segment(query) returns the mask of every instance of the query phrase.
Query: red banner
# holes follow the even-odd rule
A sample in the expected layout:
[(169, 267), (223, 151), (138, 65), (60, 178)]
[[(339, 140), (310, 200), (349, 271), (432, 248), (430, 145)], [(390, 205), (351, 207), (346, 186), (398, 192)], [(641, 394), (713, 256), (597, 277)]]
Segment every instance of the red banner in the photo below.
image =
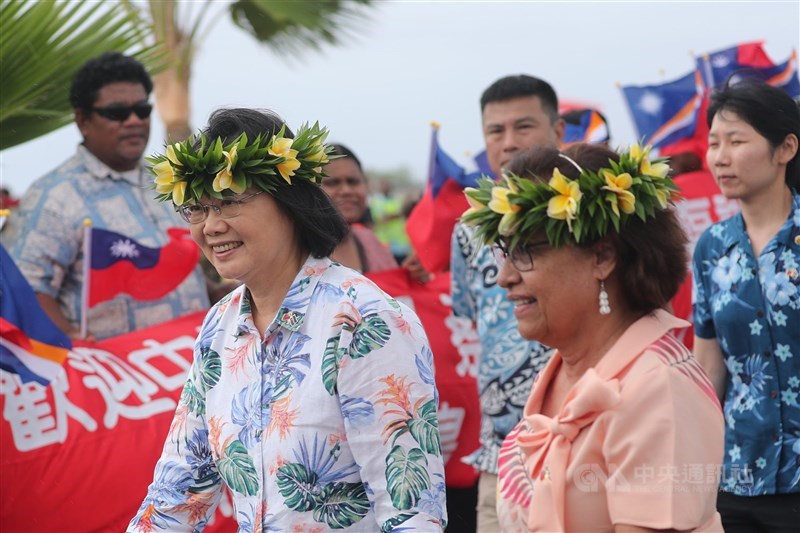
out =
[(480, 344), (472, 322), (467, 319), (454, 316), (451, 309), (449, 272), (437, 275), (429, 282), (423, 285), (411, 279), (404, 268), (376, 272), (365, 274), (388, 293), (416, 311), (421, 321), (428, 337), (434, 359), (436, 384), (440, 395), (440, 405), (438, 414), (445, 465), (445, 477), (448, 486), (465, 488), (473, 486), (479, 475), (477, 470), (460, 460), (479, 448), (480, 409), (476, 376)]
[[(60, 374), (46, 387), (34, 382), (22, 384), (18, 375), (0, 370), (0, 405), (3, 415), (0, 436), (2, 479), (0, 486), (0, 529), (13, 532), (123, 531), (143, 500), (165, 440), (192, 358), (192, 349), (204, 313), (198, 313), (157, 326), (95, 343), (75, 343)], [(230, 496), (224, 494), (213, 523), (205, 531), (232, 531), (236, 528)]]

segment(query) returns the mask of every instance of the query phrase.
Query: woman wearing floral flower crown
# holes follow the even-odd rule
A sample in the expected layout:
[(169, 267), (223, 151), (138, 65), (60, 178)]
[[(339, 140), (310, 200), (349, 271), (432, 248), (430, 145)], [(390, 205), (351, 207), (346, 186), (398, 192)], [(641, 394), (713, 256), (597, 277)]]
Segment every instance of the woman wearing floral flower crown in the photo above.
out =
[(193, 238), (222, 276), (243, 283), (208, 312), (197, 338), (193, 363), (148, 494), (129, 526), (129, 531), (201, 531), (218, 503), (223, 487), (230, 490), (240, 531), (367, 531), (390, 530), (441, 531), (446, 523), (443, 469), (438, 427), (431, 352), (417, 315), (379, 290), (370, 280), (326, 258), (346, 233), (344, 222), (319, 185), (331, 149), (323, 143), (328, 132), (317, 125), (301, 128), (294, 137), (281, 119), (270, 113), (244, 109), (215, 111), (202, 135), (168, 147), (165, 155), (151, 158), (159, 199), (172, 201), (190, 225)]
[(694, 255), (694, 289), (695, 355), (707, 370), (724, 405), (726, 428), (724, 463), (718, 506), (726, 531), (797, 531), (800, 514), (800, 288), (800, 159), (797, 152), (800, 135), (800, 109), (784, 91), (755, 80), (747, 80), (712, 92), (707, 118), (709, 125), (708, 165), (726, 198), (739, 200), (742, 212), (707, 229), (698, 241)]
[(535, 381), (521, 421), (505, 440), (499, 458), (498, 512), (503, 531), (722, 531), (716, 508), (716, 467), (721, 459), (723, 442), (723, 417), (710, 381), (688, 350), (669, 331), (687, 324), (664, 311), (687, 271), (686, 238), (669, 204), (675, 188), (664, 163), (649, 161), (648, 151), (637, 146), (619, 155), (603, 146), (578, 144), (562, 152), (541, 146), (524, 152), (512, 161), (504, 182), (481, 181), (480, 188), (466, 191), (472, 207), (463, 216), (487, 242), (494, 242), (503, 261), (499, 281), (514, 304), (520, 335), (557, 349)]

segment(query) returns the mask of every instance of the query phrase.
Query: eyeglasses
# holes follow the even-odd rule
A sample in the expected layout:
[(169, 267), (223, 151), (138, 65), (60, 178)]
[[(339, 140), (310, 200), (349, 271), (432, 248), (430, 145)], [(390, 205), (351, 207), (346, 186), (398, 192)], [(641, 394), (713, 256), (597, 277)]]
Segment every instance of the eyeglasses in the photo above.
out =
[(502, 267), (506, 258), (510, 258), (512, 264), (519, 272), (527, 272), (533, 270), (534, 264), (533, 249), (540, 246), (549, 245), (548, 239), (516, 246), (509, 254), (505, 245), (499, 241), (493, 246), (493, 251), (498, 265)]
[(197, 224), (206, 220), (208, 216), (209, 210), (213, 209), (218, 216), (225, 219), (233, 218), (239, 215), (241, 211), (241, 205), (247, 200), (265, 191), (260, 191), (238, 199), (228, 198), (220, 200), (219, 204), (203, 204), (199, 203), (182, 205), (176, 208), (176, 210), (184, 220), (191, 224)]
[(91, 108), (92, 111), (109, 120), (122, 122), (126, 120), (130, 117), (131, 113), (135, 113), (139, 119), (145, 119), (149, 117), (152, 111), (152, 105), (145, 102), (141, 102), (133, 105), (125, 105), (113, 104), (105, 107), (95, 108)]

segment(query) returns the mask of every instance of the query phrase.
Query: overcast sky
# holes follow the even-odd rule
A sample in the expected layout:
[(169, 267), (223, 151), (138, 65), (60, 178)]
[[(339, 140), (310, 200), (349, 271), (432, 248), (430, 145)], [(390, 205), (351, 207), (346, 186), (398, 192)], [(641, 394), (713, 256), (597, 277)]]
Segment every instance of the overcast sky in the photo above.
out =
[[(191, 85), (193, 128), (202, 127), (211, 111), (224, 105), (273, 108), (295, 129), (303, 122), (318, 120), (332, 131), (329, 140), (348, 144), (369, 168), (390, 169), (407, 166), (421, 183), (426, 179), (431, 120), (441, 123), (440, 142), (458, 161), (467, 162), (466, 153), (482, 149), (478, 96), (499, 76), (526, 72), (552, 82), (562, 100), (579, 100), (597, 104), (609, 118), (613, 144), (629, 144), (637, 137), (617, 83), (637, 85), (659, 83), (678, 78), (694, 68), (691, 52), (702, 54), (752, 40), (765, 40), (765, 48), (775, 63), (786, 61), (792, 50), (800, 47), (800, 1), (780, 2), (499, 2), (377, 2), (366, 23), (354, 30), (355, 36), (339, 47), (286, 58), (252, 40), (230, 22), (224, 2), (212, 7), (221, 18), (200, 44)], [(4, 185), (20, 195), (31, 182), (73, 154), (80, 137), (73, 124), (44, 137), (0, 153), (0, 176)], [(161, 149), (165, 130), (155, 118), (147, 154)]]

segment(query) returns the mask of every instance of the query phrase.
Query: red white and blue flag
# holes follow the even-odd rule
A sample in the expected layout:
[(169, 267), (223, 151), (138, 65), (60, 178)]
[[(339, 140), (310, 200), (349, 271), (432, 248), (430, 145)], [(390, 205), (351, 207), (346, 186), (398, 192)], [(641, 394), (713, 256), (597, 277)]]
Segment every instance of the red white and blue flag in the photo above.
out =
[[(480, 173), (468, 173), (443, 150), (438, 141), (438, 124), (433, 124), (429, 178), (425, 193), (408, 218), (406, 228), (411, 244), (424, 269), (431, 273), (439, 273), (449, 269), (450, 257), (450, 242), (453, 229), (460, 216), (469, 207), (462, 189), (476, 183)], [(475, 158), (476, 164), (481, 165), (480, 154)]]
[(169, 236), (169, 242), (161, 248), (152, 248), (144, 246), (132, 239), (121, 234), (103, 229), (91, 228), (89, 289), (88, 306), (92, 306), (115, 297), (119, 294), (126, 294), (138, 300), (155, 300), (163, 297), (173, 290), (191, 274), (199, 259), (200, 250), (189, 237), (189, 231), (181, 228), (169, 228), (167, 232)]
[(725, 82), (733, 74), (742, 69), (761, 68), (772, 67), (774, 64), (763, 49), (763, 42), (757, 42), (745, 43), (699, 56), (696, 60), (697, 68), (703, 77), (703, 81), (706, 87), (714, 87)]
[(53, 323), (40, 306), (33, 290), (16, 266), (4, 247), (0, 246), (0, 369), (18, 375), (23, 383), (35, 382), (45, 386), (58, 375), (72, 345), (71, 340)]

